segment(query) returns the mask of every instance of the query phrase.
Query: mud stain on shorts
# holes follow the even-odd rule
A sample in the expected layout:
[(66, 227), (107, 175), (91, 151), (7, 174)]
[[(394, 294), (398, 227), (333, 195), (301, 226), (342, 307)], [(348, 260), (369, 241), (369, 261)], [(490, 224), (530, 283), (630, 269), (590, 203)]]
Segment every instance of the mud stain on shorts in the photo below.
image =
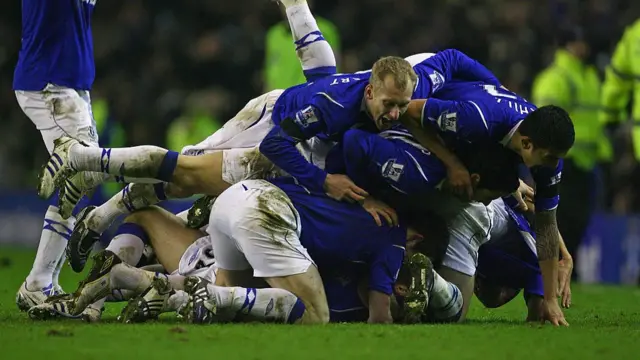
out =
[(71, 96), (66, 95), (62, 96), (44, 96), (45, 100), (51, 108), (51, 110), (55, 116), (62, 116), (67, 114), (76, 113), (81, 111), (81, 107), (79, 105), (80, 100)]
[(274, 244), (283, 247), (287, 247), (287, 236), (294, 235), (294, 230), (297, 226), (297, 223), (293, 224), (296, 220), (297, 216), (290, 199), (287, 196), (280, 188), (274, 188), (263, 191), (257, 198), (257, 204), (256, 208), (259, 214), (259, 223), (261, 228), (265, 230)]
[(258, 147), (246, 151), (239, 159), (239, 165), (245, 169), (245, 177), (241, 180), (256, 179), (266, 179), (276, 177), (281, 175), (282, 171), (260, 152)]

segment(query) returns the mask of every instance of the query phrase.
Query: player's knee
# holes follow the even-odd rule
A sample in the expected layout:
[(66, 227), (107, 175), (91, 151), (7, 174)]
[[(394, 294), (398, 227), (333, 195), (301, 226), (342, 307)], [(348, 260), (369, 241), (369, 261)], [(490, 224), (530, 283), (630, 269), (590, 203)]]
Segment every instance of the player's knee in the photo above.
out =
[(179, 156), (178, 163), (171, 182), (185, 192), (189, 192), (195, 194), (218, 195), (230, 185), (222, 180), (222, 152), (215, 152), (198, 156)]
[(512, 300), (521, 290), (488, 283), (477, 278), (474, 290), (477, 299), (487, 308), (497, 308), (502, 306)]
[(203, 166), (202, 158), (207, 155), (195, 156), (184, 156), (180, 155), (178, 159), (178, 163), (171, 182), (177, 185), (178, 188), (189, 190), (195, 188), (200, 181), (200, 173)]
[(131, 223), (139, 225), (143, 227), (153, 221), (157, 220), (157, 215), (164, 210), (157, 206), (153, 205), (135, 211), (124, 218), (123, 223)]
[(172, 183), (167, 183), (165, 187), (165, 194), (166, 194), (168, 198), (178, 199), (185, 198), (189, 197), (195, 194), (194, 192), (188, 189), (181, 187), (176, 184)]

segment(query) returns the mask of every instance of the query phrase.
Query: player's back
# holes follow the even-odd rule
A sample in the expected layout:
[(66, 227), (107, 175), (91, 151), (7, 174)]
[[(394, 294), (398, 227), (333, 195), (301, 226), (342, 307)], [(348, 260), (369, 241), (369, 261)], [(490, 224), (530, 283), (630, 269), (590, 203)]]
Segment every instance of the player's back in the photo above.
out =
[(303, 187), (295, 183), (295, 179), (287, 178), (279, 178), (271, 181), (284, 191), (290, 199), (300, 215), (300, 222), (302, 226), (301, 243), (307, 250), (319, 267), (340, 264), (347, 262), (368, 262), (372, 256), (378, 256), (379, 252), (390, 247), (394, 247), (404, 252), (407, 231), (405, 227), (378, 226), (370, 214), (365, 211), (360, 204), (354, 204), (336, 201), (323, 194), (310, 193)]
[(315, 122), (322, 121), (326, 126), (322, 134), (330, 138), (341, 134), (360, 121), (364, 120), (363, 105), (364, 90), (369, 81), (370, 71), (349, 74), (337, 74), (324, 77), (312, 82), (299, 85), (286, 89), (276, 102), (273, 112), (272, 119), (277, 125), (286, 118), (294, 119), (303, 129)]
[[(434, 93), (432, 97), (439, 100), (462, 101), (469, 101), (481, 114), (483, 124), (487, 129), (492, 141), (498, 142), (502, 141), (519, 122), (536, 109), (534, 105), (522, 97), (504, 88), (480, 82), (474, 82), (453, 80), (447, 83)], [(456, 131), (461, 132), (460, 128)]]
[(49, 83), (79, 90), (90, 90), (95, 76), (95, 70), (91, 29), (91, 18), (96, 0), (22, 0), (22, 31), (21, 48), (17, 65), (15, 70), (13, 86), (15, 90), (36, 91), (43, 90)]

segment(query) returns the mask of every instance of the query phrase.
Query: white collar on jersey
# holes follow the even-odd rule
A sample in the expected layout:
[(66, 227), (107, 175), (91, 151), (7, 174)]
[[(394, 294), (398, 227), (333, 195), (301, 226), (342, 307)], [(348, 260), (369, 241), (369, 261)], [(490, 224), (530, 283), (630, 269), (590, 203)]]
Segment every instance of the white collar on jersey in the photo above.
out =
[(517, 131), (523, 120), (520, 120), (509, 132), (500, 142), (502, 146), (507, 146), (509, 142), (515, 133)]

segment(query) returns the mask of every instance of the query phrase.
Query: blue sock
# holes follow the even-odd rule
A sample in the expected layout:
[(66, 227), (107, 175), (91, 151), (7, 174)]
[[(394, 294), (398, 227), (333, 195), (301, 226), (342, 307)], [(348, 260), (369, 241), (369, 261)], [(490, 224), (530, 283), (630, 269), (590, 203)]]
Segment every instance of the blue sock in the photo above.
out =
[(165, 155), (163, 159), (157, 174), (156, 178), (162, 181), (171, 182), (177, 164), (179, 153), (174, 151), (168, 151)]

